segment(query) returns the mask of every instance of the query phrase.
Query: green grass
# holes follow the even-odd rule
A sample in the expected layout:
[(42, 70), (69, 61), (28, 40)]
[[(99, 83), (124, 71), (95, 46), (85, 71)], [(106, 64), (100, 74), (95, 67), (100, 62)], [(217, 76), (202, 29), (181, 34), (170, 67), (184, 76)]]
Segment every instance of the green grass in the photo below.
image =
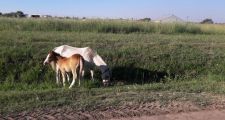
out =
[[(209, 74), (222, 75), (225, 71), (225, 63), (224, 59), (225, 55), (223, 44), (225, 35), (205, 35), (179, 34), (175, 35), (147, 34), (139, 34), (135, 33), (131, 34), (112, 34), (83, 32), (85, 33), (51, 31), (47, 32), (35, 31), (17, 31), (11, 35), (12, 31), (2, 31), (0, 34), (0, 42), (2, 46), (0, 49), (0, 74), (1, 76), (0, 81), (5, 82), (20, 83), (22, 82), (30, 84), (37, 83), (41, 83), (45, 81), (54, 81), (55, 77), (54, 73), (49, 66), (43, 66), (42, 64), (49, 50), (53, 49), (56, 46), (64, 44), (81, 47), (89, 46), (97, 51), (107, 63), (112, 70), (112, 80), (114, 81), (121, 80), (126, 83), (141, 83), (159, 81), (165, 77), (178, 78), (191, 78)], [(101, 72), (97, 71), (95, 76), (98, 81), (100, 78), (100, 73)]]
[[(42, 19), (18, 19), (0, 18), (0, 101), (2, 104), (0, 106), (1, 113), (10, 112), (42, 107), (53, 107), (71, 105), (79, 109), (89, 107), (94, 109), (97, 104), (106, 105), (118, 105), (126, 102), (119, 98), (125, 98), (125, 100), (137, 102), (144, 101), (156, 101), (174, 99), (194, 93), (200, 93), (205, 92), (215, 94), (224, 94), (225, 76), (225, 38), (224, 25), (175, 24), (157, 24), (149, 22), (125, 21), (113, 20), (115, 21), (91, 20), (84, 21), (78, 20)], [(42, 66), (43, 62), (49, 50), (64, 44), (79, 47), (84, 47), (88, 46), (96, 50), (109, 66), (112, 71), (112, 81), (115, 85), (104, 89), (101, 84), (100, 72), (96, 67), (95, 76), (96, 82), (90, 81), (88, 75), (82, 83), (79, 89), (76, 85), (72, 91), (55, 84), (55, 74), (49, 66)], [(170, 92), (180, 92), (183, 94), (170, 98)], [(161, 94), (165, 93), (165, 97), (154, 96), (155, 92)], [(198, 96), (193, 96), (192, 102), (197, 100)], [(136, 93), (132, 98), (131, 92)], [(199, 99), (204, 102), (204, 97)], [(147, 98), (143, 96), (147, 94)]]
[(93, 88), (89, 89), (82, 87), (76, 87), (71, 90), (67, 88), (58, 88), (43, 90), (31, 90), (0, 92), (0, 99), (1, 103), (0, 108), (1, 113), (18, 112), (22, 110), (30, 110), (36, 108), (44, 108), (64, 107), (69, 106), (77, 110), (94, 110), (98, 106), (106, 106), (104, 107), (114, 106), (114, 107), (128, 103), (136, 104), (141, 102), (144, 103), (154, 102), (158, 101), (162, 104), (167, 104), (171, 101), (188, 101), (200, 106), (204, 103), (204, 105), (211, 104), (212, 97), (206, 95), (198, 94), (193, 93), (201, 93), (203, 92), (225, 94), (225, 88), (224, 90), (225, 82), (219, 82), (202, 79), (201, 80), (179, 81), (174, 81), (163, 83), (158, 83), (139, 85), (132, 85), (118, 86), (103, 88)]

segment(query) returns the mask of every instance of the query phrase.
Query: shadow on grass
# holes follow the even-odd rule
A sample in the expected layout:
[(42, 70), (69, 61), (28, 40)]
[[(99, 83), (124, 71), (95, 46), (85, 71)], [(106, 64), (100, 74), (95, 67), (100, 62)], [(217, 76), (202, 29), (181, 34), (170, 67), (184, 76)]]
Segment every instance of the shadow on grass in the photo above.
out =
[[(165, 82), (166, 78), (174, 78), (173, 75), (169, 75), (167, 72), (163, 71), (151, 71), (147, 69), (132, 67), (134, 66), (117, 66), (119, 67), (115, 67), (111, 68), (112, 75), (111, 80), (111, 85), (115, 85), (134, 84), (142, 84), (160, 82)], [(94, 81), (90, 80), (91, 77), (89, 71), (86, 71), (84, 75), (84, 77), (81, 81), (81, 86), (87, 88), (96, 88), (103, 87), (101, 75), (101, 73), (99, 69), (97, 69), (95, 70), (94, 79), (95, 79)], [(70, 77), (72, 76), (71, 74)]]
[(169, 77), (168, 73), (164, 71), (150, 71), (146, 69), (139, 68), (133, 67), (116, 67), (112, 68), (112, 82), (114, 83), (121, 82), (125, 84), (142, 84), (156, 82), (164, 82), (164, 81), (166, 77)]

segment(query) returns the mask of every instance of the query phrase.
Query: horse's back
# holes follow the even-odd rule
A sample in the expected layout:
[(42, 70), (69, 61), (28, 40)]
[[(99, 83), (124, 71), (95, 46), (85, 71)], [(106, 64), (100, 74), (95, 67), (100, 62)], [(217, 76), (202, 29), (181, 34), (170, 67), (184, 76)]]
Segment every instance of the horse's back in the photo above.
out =
[(69, 58), (73, 61), (79, 62), (80, 60), (81, 58), (82, 60), (82, 56), (79, 54), (75, 54), (73, 55)]
[(84, 49), (87, 49), (85, 48), (80, 48), (74, 47), (67, 45), (62, 45), (57, 47), (56, 47), (52, 50), (55, 51), (57, 54), (58, 52), (61, 56), (65, 57), (69, 57), (75, 54), (81, 54), (82, 56)]
[(77, 48), (79, 47), (74, 47), (67, 45), (63, 45), (56, 47), (52, 50), (64, 57), (69, 57), (75, 54), (79, 54), (85, 58), (83, 59), (87, 59), (85, 60), (90, 61), (92, 59), (96, 52), (89, 47)]
[(87, 66), (89, 68), (93, 68), (94, 65), (98, 66), (102, 66), (102, 65), (106, 66), (107, 65), (103, 60), (97, 53), (97, 52), (92, 49), (89, 47), (77, 48), (79, 47), (74, 47), (67, 45), (63, 45), (59, 46), (55, 48), (54, 47), (54, 51), (65, 57), (69, 57), (75, 54), (80, 54), (83, 58), (85, 61), (85, 66)]

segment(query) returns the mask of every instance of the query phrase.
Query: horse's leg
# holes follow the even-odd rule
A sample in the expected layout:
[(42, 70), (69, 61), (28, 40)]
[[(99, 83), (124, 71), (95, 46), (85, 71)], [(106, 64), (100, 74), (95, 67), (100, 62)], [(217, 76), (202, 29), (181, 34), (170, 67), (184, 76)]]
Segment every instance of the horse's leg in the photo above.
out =
[(70, 84), (69, 89), (73, 88), (72, 87), (75, 83), (75, 81), (77, 77), (76, 69), (74, 70), (72, 70), (73, 78), (71, 85)]
[[(79, 77), (79, 87), (80, 85), (80, 75)], [(77, 76), (77, 73), (76, 74)], [(76, 76), (76, 78), (77, 78), (77, 77)]]
[(91, 78), (94, 82), (94, 71), (91, 69), (90, 68)]
[(83, 79), (85, 71), (83, 69), (82, 71), (81, 76)]
[(79, 73), (79, 77), (78, 75), (79, 79), (78, 77), (79, 81), (79, 87), (80, 85), (80, 81), (83, 77), (83, 74), (84, 70), (80, 70)]
[(67, 80), (69, 84), (70, 82), (70, 78), (69, 73), (66, 73), (67, 76)]

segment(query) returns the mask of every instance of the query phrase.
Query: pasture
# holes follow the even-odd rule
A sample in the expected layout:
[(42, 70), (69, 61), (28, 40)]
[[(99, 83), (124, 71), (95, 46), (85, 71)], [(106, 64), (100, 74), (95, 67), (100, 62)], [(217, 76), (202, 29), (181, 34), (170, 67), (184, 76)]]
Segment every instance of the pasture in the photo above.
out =
[[(99, 108), (114, 106), (114, 107), (129, 103), (136, 104), (141, 102), (148, 103), (159, 101), (164, 105), (174, 100), (179, 101), (190, 101), (199, 106), (204, 107), (211, 104), (214, 96), (221, 96), (225, 91), (225, 25), (205, 25), (189, 23), (181, 24), (158, 24), (150, 22), (114, 20), (89, 20), (43, 19), (30, 19), (0, 18), (0, 103), (0, 113), (4, 114), (28, 110), (39, 109), (49, 107), (55, 108), (59, 107), (61, 108), (71, 106), (76, 110), (95, 110)], [(55, 80), (55, 74), (49, 66), (43, 66), (43, 62), (48, 52), (55, 47), (64, 44), (79, 47), (84, 47), (88, 46), (96, 50), (109, 66), (112, 71), (112, 86), (106, 88), (101, 85), (100, 76), (100, 71), (96, 69), (94, 82), (90, 81), (88, 75), (81, 83), (81, 87), (76, 86), (71, 90), (56, 85)]]

